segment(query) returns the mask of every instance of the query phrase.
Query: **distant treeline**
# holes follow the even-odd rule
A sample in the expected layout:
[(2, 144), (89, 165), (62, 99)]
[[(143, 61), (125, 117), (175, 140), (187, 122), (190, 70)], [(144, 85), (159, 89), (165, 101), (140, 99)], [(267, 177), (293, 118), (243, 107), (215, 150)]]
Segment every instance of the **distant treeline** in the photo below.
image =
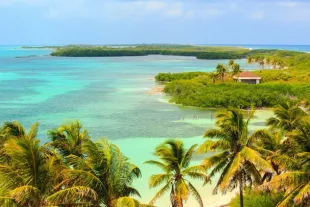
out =
[[(141, 45), (139, 46), (79, 46), (68, 46), (59, 48), (50, 55), (55, 56), (78, 57), (102, 57), (125, 56), (135, 56), (158, 55), (165, 55), (188, 56), (193, 56), (199, 59), (238, 59), (245, 58), (249, 54), (253, 54), (253, 51), (244, 48), (238, 47), (212, 46), (201, 46), (179, 45)], [(268, 52), (267, 50), (264, 52)]]

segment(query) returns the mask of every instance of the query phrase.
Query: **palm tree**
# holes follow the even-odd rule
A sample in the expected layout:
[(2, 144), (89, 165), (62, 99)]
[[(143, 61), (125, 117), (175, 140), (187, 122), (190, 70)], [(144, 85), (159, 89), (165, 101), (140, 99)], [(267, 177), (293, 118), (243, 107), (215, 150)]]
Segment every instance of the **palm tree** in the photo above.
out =
[(214, 72), (210, 72), (212, 73), (209, 73), (209, 78), (213, 81), (211, 82), (215, 83), (219, 76), (219, 74)]
[(38, 130), (38, 123), (33, 124), (28, 133), (21, 124), (17, 122), (6, 122), (4, 125), (4, 130), (8, 138), (3, 145), (3, 152), (8, 159), (0, 163), (0, 205), (4, 205), (28, 207), (28, 206), (37, 207), (61, 205), (90, 205), (97, 199), (97, 195), (95, 191), (90, 188), (83, 186), (74, 186), (70, 185), (71, 179), (64, 179), (64, 172), (71, 169), (64, 164), (62, 157), (56, 152), (45, 146), (40, 146), (39, 141), (36, 137)]
[(73, 168), (73, 170), (67, 172), (75, 180), (74, 184), (79, 185), (88, 186), (96, 191), (98, 195), (98, 201), (96, 206), (104, 205), (108, 207), (123, 206), (135, 206), (133, 207), (143, 206), (136, 200), (130, 196), (136, 196), (140, 197), (139, 193), (132, 185), (133, 180), (140, 177), (141, 173), (139, 168), (133, 164), (129, 162), (128, 158), (123, 155), (118, 147), (104, 138), (97, 143), (91, 142), (84, 143), (82, 148), (85, 158), (77, 156), (72, 154), (66, 157), (69, 163)]
[(263, 189), (273, 190), (278, 192), (281, 191), (286, 191), (285, 196), (283, 200), (278, 204), (279, 207), (300, 206), (310, 206), (310, 116), (304, 118), (294, 130), (288, 134), (289, 139), (294, 140), (298, 147), (297, 154), (289, 154), (297, 160), (301, 167), (292, 169), (289, 171), (279, 175), (275, 176), (271, 181), (267, 183), (262, 186)]
[(249, 134), (248, 125), (255, 111), (252, 111), (247, 119), (245, 119), (240, 109), (227, 109), (218, 112), (216, 124), (218, 128), (216, 129), (211, 129), (205, 132), (204, 136), (214, 140), (207, 140), (199, 147), (198, 152), (203, 153), (212, 151), (217, 153), (207, 158), (203, 161), (203, 165), (208, 169), (212, 169), (209, 176), (212, 177), (218, 173), (221, 172), (220, 178), (218, 180), (213, 193), (217, 193), (219, 189), (224, 193), (239, 186), (240, 200), (240, 206), (243, 207), (243, 191), (246, 186), (258, 183), (259, 185), (261, 182), (261, 176), (260, 171), (272, 173), (273, 170), (269, 163), (261, 157), (262, 155), (252, 147), (254, 137)]
[(264, 61), (266, 65), (270, 66), (268, 65), (270, 65), (270, 61), (271, 61), (270, 57), (266, 57)]
[(247, 62), (248, 64), (252, 64), (253, 60), (252, 57), (247, 57)]
[(232, 65), (232, 73), (233, 77), (235, 75), (237, 75), (241, 72), (243, 71), (240, 69), (240, 65), (236, 63)]
[(232, 67), (235, 63), (234, 60), (230, 59), (228, 62), (227, 69), (229, 69), (227, 70), (232, 69)]
[(265, 65), (264, 59), (260, 57), (258, 60), (258, 62), (261, 68), (260, 72), (262, 72), (262, 71), (264, 68), (264, 63)]
[(285, 66), (285, 64), (283, 60), (281, 60), (278, 62), (279, 68), (279, 69), (283, 69)]
[(154, 165), (162, 169), (163, 173), (161, 174), (155, 174), (150, 177), (149, 182), (149, 187), (152, 188), (156, 187), (164, 183), (164, 185), (156, 194), (150, 202), (151, 206), (159, 198), (163, 195), (170, 190), (170, 198), (172, 207), (183, 207), (183, 202), (187, 200), (191, 193), (198, 202), (200, 207), (204, 206), (203, 205), (202, 199), (196, 188), (194, 186), (186, 177), (194, 179), (202, 179), (206, 183), (208, 179), (205, 173), (205, 169), (201, 166), (190, 166), (191, 160), (196, 147), (196, 145), (191, 146), (188, 150), (185, 149), (182, 141), (178, 140), (171, 139), (166, 141), (158, 146), (155, 150), (155, 156), (159, 157), (160, 161), (151, 160), (146, 162), (145, 163)]
[(272, 128), (270, 129), (275, 129), (282, 130), (286, 132), (289, 132), (295, 129), (302, 117), (306, 116), (308, 114), (302, 110), (299, 106), (298, 102), (289, 101), (284, 103), (283, 103), (273, 110), (275, 117), (274, 117), (267, 119), (267, 123), (266, 124)]
[(218, 64), (216, 68), (216, 72), (218, 73), (221, 78), (222, 82), (224, 82), (224, 78), (226, 71), (227, 73), (227, 68), (222, 64)]
[(270, 64), (272, 65), (273, 69), (276, 69), (277, 67), (277, 61), (275, 57), (272, 57), (270, 60)]
[[(264, 129), (265, 130), (259, 130), (255, 132), (252, 136), (254, 138), (251, 144), (256, 150), (260, 152), (265, 159), (270, 163), (277, 176), (289, 170), (299, 168), (300, 166), (293, 157), (289, 155), (291, 150), (294, 148), (290, 142), (284, 141), (284, 135), (282, 131), (272, 131)], [(268, 182), (272, 178), (273, 174), (265, 173), (263, 177), (263, 182), (267, 180)]]
[(51, 144), (54, 147), (64, 156), (67, 156), (71, 154), (78, 156), (82, 156), (83, 155), (82, 151), (82, 147), (83, 143), (87, 142), (91, 139), (86, 129), (82, 130), (82, 125), (79, 121), (75, 121), (70, 124), (64, 124), (60, 126), (56, 129), (50, 130), (48, 132), (49, 139), (52, 141)]

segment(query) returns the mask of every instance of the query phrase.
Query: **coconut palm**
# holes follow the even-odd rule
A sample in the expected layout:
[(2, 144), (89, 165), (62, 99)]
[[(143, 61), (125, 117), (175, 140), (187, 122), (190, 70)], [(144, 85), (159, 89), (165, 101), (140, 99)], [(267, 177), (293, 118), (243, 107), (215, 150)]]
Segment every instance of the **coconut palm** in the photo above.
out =
[(211, 72), (210, 74), (209, 72), (209, 77), (212, 81), (214, 84), (219, 77), (219, 74), (215, 72)]
[(265, 63), (268, 67), (270, 64), (271, 58), (270, 57), (266, 57), (264, 60)]
[(37, 207), (63, 205), (90, 205), (97, 199), (97, 195), (95, 191), (88, 187), (82, 186), (74, 186), (70, 185), (71, 178), (64, 179), (63, 172), (71, 169), (64, 164), (62, 157), (55, 151), (45, 146), (40, 146), (39, 141), (36, 137), (38, 130), (38, 123), (33, 124), (28, 133), (21, 124), (17, 122), (6, 122), (4, 126), (7, 138), (3, 146), (3, 152), (8, 159), (0, 164), (0, 205), (30, 207), (28, 206)]
[(275, 57), (272, 57), (270, 60), (270, 64), (271, 64), (273, 69), (277, 69), (277, 61)]
[(155, 150), (154, 155), (158, 157), (161, 161), (150, 160), (144, 163), (155, 165), (160, 168), (164, 172), (160, 174), (155, 174), (150, 177), (149, 182), (149, 187), (154, 188), (159, 186), (164, 185), (156, 194), (149, 204), (154, 204), (156, 200), (162, 196), (170, 190), (170, 198), (172, 207), (182, 207), (184, 202), (189, 198), (190, 194), (193, 195), (201, 207), (203, 206), (202, 198), (194, 186), (187, 178), (198, 179), (204, 180), (205, 184), (208, 179), (205, 173), (205, 169), (201, 166), (190, 166), (191, 160), (196, 147), (196, 145), (191, 146), (188, 150), (185, 149), (182, 141), (178, 140), (171, 139), (166, 141), (158, 146)]
[(248, 64), (252, 64), (253, 60), (252, 57), (247, 57), (247, 62)]
[(138, 167), (131, 163), (129, 161), (121, 152), (119, 148), (104, 138), (97, 143), (91, 142), (84, 143), (82, 148), (85, 158), (72, 154), (66, 157), (70, 165), (74, 169), (66, 173), (71, 177), (74, 177), (74, 185), (79, 185), (88, 186), (96, 191), (98, 195), (98, 201), (95, 206), (103, 205), (108, 207), (125, 206), (131, 206), (135, 207), (142, 206), (137, 200), (130, 196), (136, 196), (140, 197), (139, 193), (132, 185), (133, 180), (140, 177), (141, 173)]
[(83, 143), (87, 142), (91, 139), (86, 129), (82, 130), (82, 125), (79, 121), (75, 121), (69, 124), (64, 124), (60, 126), (56, 129), (50, 130), (48, 132), (49, 139), (52, 141), (51, 144), (54, 147), (64, 156), (67, 156), (71, 154), (78, 156), (82, 156), (83, 155), (82, 151), (82, 147)]
[(292, 169), (292, 170), (276, 176), (269, 182), (264, 184), (261, 188), (271, 190), (278, 192), (285, 191), (285, 196), (282, 201), (278, 205), (278, 207), (283, 207), (298, 206), (305, 207), (310, 205), (310, 135), (309, 137), (310, 129), (310, 121), (308, 117), (300, 123), (298, 127), (289, 134), (289, 138), (295, 140), (295, 142), (299, 147), (299, 153), (291, 154), (291, 156), (296, 158), (301, 167)]
[(261, 68), (260, 71), (261, 73), (264, 68), (264, 63), (265, 65), (264, 59), (260, 57), (258, 60), (258, 64), (260, 65)]
[(255, 111), (251, 111), (247, 120), (240, 109), (226, 109), (218, 112), (216, 124), (218, 128), (207, 130), (203, 136), (210, 139), (206, 141), (198, 148), (198, 153), (213, 152), (217, 152), (210, 157), (208, 157), (203, 161), (203, 165), (208, 169), (211, 169), (210, 176), (211, 178), (218, 173), (221, 173), (214, 190), (215, 194), (219, 190), (224, 193), (230, 190), (232, 190), (239, 186), (240, 200), (240, 206), (243, 207), (243, 191), (246, 186), (250, 186), (253, 184), (261, 184), (261, 171), (273, 173), (273, 169), (267, 161), (263, 159), (261, 154), (252, 147), (254, 137), (249, 132), (248, 125)]
[(289, 101), (279, 105), (278, 107), (273, 110), (275, 117), (274, 117), (267, 119), (267, 123), (266, 124), (272, 128), (270, 129), (275, 129), (282, 130), (286, 132), (289, 132), (295, 129), (299, 122), (302, 118), (303, 117), (307, 115), (307, 113), (302, 110), (299, 106), (298, 102)]
[(240, 65), (236, 63), (235, 62), (232, 66), (232, 75), (237, 75), (241, 72), (243, 71), (240, 69)]
[(228, 62), (227, 69), (229, 70), (233, 68), (231, 67), (235, 64), (234, 60), (230, 59)]
[[(300, 167), (300, 166), (293, 157), (289, 155), (294, 147), (291, 143), (284, 139), (284, 135), (282, 131), (272, 131), (264, 129), (265, 130), (259, 130), (255, 132), (252, 136), (254, 138), (251, 144), (256, 150), (260, 152), (265, 159), (270, 163), (274, 171), (278, 175), (292, 169), (296, 169)], [(269, 173), (265, 173), (263, 177), (263, 181), (270, 181), (273, 175)]]
[(222, 82), (224, 82), (224, 78), (226, 71), (227, 73), (227, 68), (222, 64), (218, 64), (216, 68), (216, 72), (218, 73), (221, 78)]

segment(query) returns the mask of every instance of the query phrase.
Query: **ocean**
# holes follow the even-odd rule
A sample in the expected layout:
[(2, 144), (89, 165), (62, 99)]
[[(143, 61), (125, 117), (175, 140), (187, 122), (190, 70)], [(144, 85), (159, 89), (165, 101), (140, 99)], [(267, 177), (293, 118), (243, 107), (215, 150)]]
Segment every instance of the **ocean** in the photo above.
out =
[[(147, 184), (148, 177), (158, 169), (143, 165), (144, 161), (154, 158), (152, 153), (156, 145), (160, 144), (166, 138), (181, 138), (188, 147), (193, 144), (202, 143), (202, 136), (205, 130), (214, 127), (214, 122), (211, 118), (216, 110), (210, 110), (185, 107), (169, 103), (169, 98), (162, 94), (149, 94), (153, 87), (158, 86), (153, 77), (160, 72), (207, 71), (213, 71), (218, 63), (226, 63), (228, 60), (198, 60), (193, 57), (165, 56), (123, 57), (83, 58), (55, 57), (48, 56), (52, 50), (44, 49), (24, 49), (19, 46), (0, 46), (0, 122), (18, 120), (27, 127), (38, 121), (40, 125), (39, 137), (44, 144), (48, 139), (46, 135), (47, 130), (77, 119), (81, 121), (84, 127), (88, 129), (93, 139), (108, 138), (120, 147), (123, 153), (142, 169), (143, 178), (135, 182), (135, 186), (140, 192), (142, 196), (141, 202), (148, 203), (158, 189), (148, 189)], [(203, 197), (205, 206), (217, 206), (227, 203), (234, 194), (234, 192), (223, 195), (212, 195), (213, 184), (202, 187), (200, 182), (194, 182)], [(266, 110), (257, 112), (250, 126), (252, 130), (263, 127), (265, 119), (272, 115), (271, 111)], [(279, 46), (279, 49), (290, 49), (298, 51), (310, 51), (309, 46)], [(162, 207), (170, 207), (168, 195), (159, 200), (156, 204)], [(244, 60), (236, 60), (245, 69), (250, 70), (259, 67), (255, 65), (247, 65)], [(198, 206), (191, 198), (185, 205), (193, 207)], [(200, 119), (192, 119), (196, 115)], [(197, 159), (193, 163), (200, 163)], [(256, 48), (249, 45), (248, 48)]]

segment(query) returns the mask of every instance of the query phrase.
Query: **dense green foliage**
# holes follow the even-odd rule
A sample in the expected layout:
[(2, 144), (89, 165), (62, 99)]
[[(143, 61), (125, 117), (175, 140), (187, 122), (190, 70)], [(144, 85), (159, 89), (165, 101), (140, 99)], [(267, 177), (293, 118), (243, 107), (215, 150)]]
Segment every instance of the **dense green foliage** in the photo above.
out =
[(289, 100), (296, 99), (305, 103), (309, 103), (310, 97), (310, 54), (288, 51), (276, 51), (263, 52), (262, 51), (254, 53), (248, 57), (248, 63), (256, 63), (260, 65), (261, 70), (252, 72), (262, 77), (261, 84), (253, 85), (238, 83), (234, 82), (232, 76), (237, 76), (242, 70), (239, 65), (230, 60), (227, 65), (218, 64), (213, 73), (203, 72), (165, 73), (158, 74), (155, 79), (159, 81), (164, 81), (168, 82), (165, 87), (165, 92), (171, 96), (171, 101), (180, 104), (188, 106), (203, 107), (214, 107), (218, 108), (231, 106), (236, 107), (248, 108), (253, 105), (257, 107), (273, 107), (281, 103)]
[(228, 83), (214, 84), (207, 80), (209, 79), (201, 80), (194, 79), (190, 80), (180, 80), (171, 82), (166, 85), (164, 91), (172, 97), (171, 101), (180, 104), (188, 106), (205, 107), (216, 107), (218, 108), (232, 106), (237, 107), (248, 108), (252, 106), (261, 107), (273, 107), (285, 101), (289, 100), (293, 97), (302, 100), (310, 100), (310, 85), (302, 83), (300, 84), (267, 83), (257, 85), (253, 85), (241, 83)]
[[(274, 117), (269, 118), (266, 123), (271, 128), (254, 131), (248, 130), (248, 125), (255, 112), (247, 113), (239, 109), (225, 109), (218, 111), (216, 118), (216, 128), (207, 130), (203, 136), (208, 139), (196, 150), (196, 144), (186, 149), (182, 141), (174, 139), (170, 139), (157, 146), (153, 154), (159, 159), (145, 162), (160, 168), (162, 173), (152, 175), (149, 180), (149, 188), (162, 186), (148, 205), (142, 204), (135, 198), (140, 196), (138, 190), (132, 186), (133, 181), (141, 176), (139, 168), (123, 155), (118, 147), (106, 139), (102, 139), (98, 142), (93, 142), (87, 131), (77, 121), (70, 124), (65, 124), (47, 132), (51, 142), (41, 145), (37, 137), (38, 123), (34, 124), (27, 132), (19, 122), (5, 122), (0, 129), (0, 205), (11, 207), (36, 207), (57, 206), (66, 207), (89, 206), (124, 207), (143, 207), (150, 206), (165, 193), (170, 193), (171, 207), (183, 207), (184, 202), (191, 196), (203, 207), (203, 200), (198, 191), (190, 181), (192, 179), (200, 179), (202, 185), (217, 178), (214, 193), (220, 192), (225, 193), (239, 187), (239, 195), (231, 201), (230, 206), (287, 207), (306, 207), (310, 205), (310, 115), (301, 109), (298, 102), (284, 102), (274, 110)], [(191, 165), (192, 158), (195, 153), (205, 154), (200, 165)]]
[[(247, 190), (244, 195), (244, 207), (275, 207), (283, 198), (283, 194), (281, 193), (273, 193), (267, 192), (269, 193), (264, 192), (260, 192)], [(237, 196), (233, 198), (229, 205), (231, 207), (239, 207), (240, 205), (240, 195), (237, 195)]]
[(212, 46), (202, 46), (180, 45), (140, 45), (136, 46), (126, 46), (122, 47), (120, 46), (116, 47), (110, 46), (68, 46), (59, 48), (50, 55), (55, 56), (83, 57), (96, 57), (119, 56), (134, 56), (157, 55), (166, 55), (189, 56), (194, 56), (200, 59), (230, 59), (245, 58), (249, 50), (237, 47)]
[(159, 73), (159, 74), (155, 76), (155, 80), (158, 81), (164, 81), (169, 82), (177, 80), (187, 80), (192, 79), (198, 76), (205, 74), (204, 72), (189, 72), (185, 73)]

